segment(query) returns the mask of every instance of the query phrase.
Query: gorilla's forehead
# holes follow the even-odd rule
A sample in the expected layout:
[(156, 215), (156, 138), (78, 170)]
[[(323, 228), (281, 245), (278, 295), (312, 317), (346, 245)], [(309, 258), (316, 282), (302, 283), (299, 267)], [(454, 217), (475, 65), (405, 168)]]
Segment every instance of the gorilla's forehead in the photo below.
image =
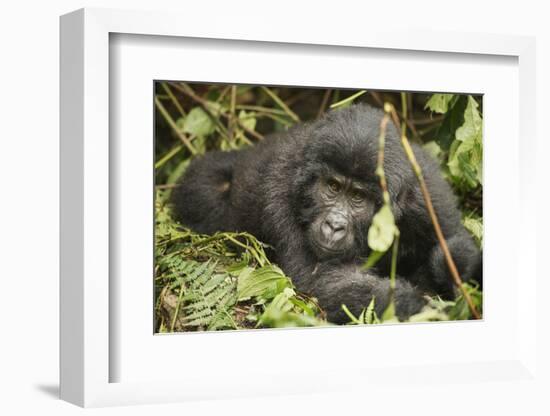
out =
[(344, 149), (336, 149), (336, 151), (331, 151), (327, 149), (328, 151), (320, 156), (319, 163), (324, 166), (324, 169), (330, 173), (334, 172), (360, 181), (369, 182), (375, 180), (375, 170), (376, 168), (375, 161), (368, 157), (368, 154), (360, 154), (357, 152), (351, 152), (341, 151)]
[(316, 138), (310, 147), (306, 149), (310, 163), (317, 169), (331, 169), (345, 176), (368, 182), (374, 180), (378, 153), (376, 143), (373, 143), (373, 139), (364, 135), (353, 137), (349, 135), (345, 135), (321, 136)]
[[(343, 109), (329, 112), (326, 116), (312, 124), (309, 133), (309, 138), (304, 148), (305, 153), (304, 158), (310, 164), (310, 168), (318, 170), (324, 166), (328, 166), (343, 175), (365, 182), (372, 182), (377, 181), (375, 173), (379, 149), (380, 124), (384, 114), (381, 110), (360, 104)], [(385, 152), (393, 154), (396, 163), (401, 161), (401, 156), (397, 156), (396, 148), (400, 146), (398, 140), (398, 133), (394, 125), (389, 122), (386, 129)]]

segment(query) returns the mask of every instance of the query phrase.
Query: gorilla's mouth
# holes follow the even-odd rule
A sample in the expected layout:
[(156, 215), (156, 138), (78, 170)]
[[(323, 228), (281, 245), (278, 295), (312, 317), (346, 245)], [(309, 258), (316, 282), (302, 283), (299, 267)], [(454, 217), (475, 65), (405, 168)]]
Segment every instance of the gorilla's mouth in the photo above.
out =
[(324, 257), (328, 257), (339, 256), (346, 252), (346, 248), (345, 247), (341, 247), (337, 248), (323, 244), (313, 239), (312, 244), (313, 246), (318, 255), (322, 255)]

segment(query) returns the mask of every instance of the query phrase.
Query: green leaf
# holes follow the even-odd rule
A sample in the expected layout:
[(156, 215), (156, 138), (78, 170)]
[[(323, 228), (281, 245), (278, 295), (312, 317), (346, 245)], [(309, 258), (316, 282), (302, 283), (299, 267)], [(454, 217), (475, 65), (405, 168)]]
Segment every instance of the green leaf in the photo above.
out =
[(481, 141), (482, 121), (481, 116), (478, 110), (478, 104), (472, 96), (468, 96), (468, 100), (466, 108), (464, 112), (464, 122), (461, 127), (456, 130), (456, 139), (463, 142), (470, 140), (476, 140)]
[(472, 235), (480, 247), (482, 245), (483, 235), (483, 227), (482, 218), (480, 217), (474, 218), (476, 217), (468, 217), (463, 219), (463, 223), (465, 227)]
[(310, 315), (298, 313), (295, 310), (296, 293), (292, 288), (287, 287), (273, 299), (271, 303), (268, 305), (258, 321), (258, 325), (269, 327), (285, 327), (308, 326), (316, 326), (325, 324), (323, 322)]
[(448, 166), (451, 174), (455, 182), (473, 190), (482, 182), (482, 119), (479, 113), (477, 102), (470, 96), (467, 97), (467, 105), (464, 112), (464, 122), (456, 131), (456, 139), (450, 148)]
[(251, 130), (254, 130), (256, 125), (257, 120), (256, 119), (256, 114), (253, 112), (247, 112), (243, 110), (241, 110), (238, 115), (239, 120), (241, 121), (242, 125)]
[(375, 297), (373, 296), (364, 314), (364, 322), (368, 324), (378, 324), (381, 322), (380, 321), (375, 311)]
[(243, 275), (239, 275), (237, 290), (238, 301), (250, 299), (252, 297), (262, 297), (268, 299), (275, 297), (276, 295), (286, 287), (291, 287), (290, 281), (278, 267), (273, 265), (269, 265), (255, 270), (251, 273)]
[(442, 114), (447, 113), (448, 110), (452, 101), (455, 96), (454, 94), (433, 94), (426, 104), (424, 108), (429, 109), (434, 112)]
[(467, 97), (462, 95), (463, 96), (457, 96), (452, 107), (446, 113), (443, 121), (437, 131), (435, 137), (435, 139), (443, 151), (448, 151), (455, 138), (455, 131), (464, 123), (464, 112), (467, 105)]
[[(451, 307), (448, 313), (450, 320), (464, 320), (472, 318), (471, 312), (467, 303), (461, 294), (456, 300), (455, 304)], [(483, 304), (482, 299), (483, 296), (482, 293), (477, 286), (473, 286), (467, 283), (463, 283), (463, 287), (469, 295), (474, 305), (479, 312), (482, 312), (482, 308)]]
[(408, 322), (420, 322), (441, 321), (445, 321), (449, 320), (449, 316), (444, 312), (440, 310), (433, 308), (426, 307), (426, 308), (416, 314), (409, 317)]
[(185, 132), (192, 135), (201, 136), (206, 136), (213, 133), (215, 131), (216, 125), (208, 114), (200, 107), (194, 107), (189, 113), (181, 122), (178, 119), (178, 126)]
[(368, 232), (368, 245), (373, 251), (386, 252), (390, 247), (393, 242), (395, 236), (398, 231), (395, 222), (393, 214), (389, 205), (388, 204), (384, 204), (381, 209), (377, 212), (373, 218), (373, 220)]

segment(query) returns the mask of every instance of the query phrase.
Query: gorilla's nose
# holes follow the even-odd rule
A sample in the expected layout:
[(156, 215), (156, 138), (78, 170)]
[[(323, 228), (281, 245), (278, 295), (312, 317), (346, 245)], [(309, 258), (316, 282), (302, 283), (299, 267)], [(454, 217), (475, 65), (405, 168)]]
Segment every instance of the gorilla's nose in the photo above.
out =
[(343, 238), (346, 234), (347, 227), (348, 223), (347, 219), (343, 215), (336, 213), (329, 213), (321, 226), (321, 230), (325, 239), (331, 242), (337, 242)]

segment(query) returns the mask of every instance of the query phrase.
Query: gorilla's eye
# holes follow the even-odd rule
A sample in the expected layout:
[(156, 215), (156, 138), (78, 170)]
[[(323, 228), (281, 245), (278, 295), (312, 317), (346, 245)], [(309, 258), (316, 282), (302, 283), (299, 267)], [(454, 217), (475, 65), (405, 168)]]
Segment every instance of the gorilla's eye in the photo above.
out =
[(354, 189), (352, 192), (351, 197), (354, 202), (359, 203), (363, 202), (366, 198), (366, 197), (365, 193), (362, 190), (358, 189)]
[(329, 179), (327, 182), (328, 187), (330, 191), (334, 193), (338, 193), (341, 191), (342, 187), (340, 183), (337, 180), (333, 179)]

